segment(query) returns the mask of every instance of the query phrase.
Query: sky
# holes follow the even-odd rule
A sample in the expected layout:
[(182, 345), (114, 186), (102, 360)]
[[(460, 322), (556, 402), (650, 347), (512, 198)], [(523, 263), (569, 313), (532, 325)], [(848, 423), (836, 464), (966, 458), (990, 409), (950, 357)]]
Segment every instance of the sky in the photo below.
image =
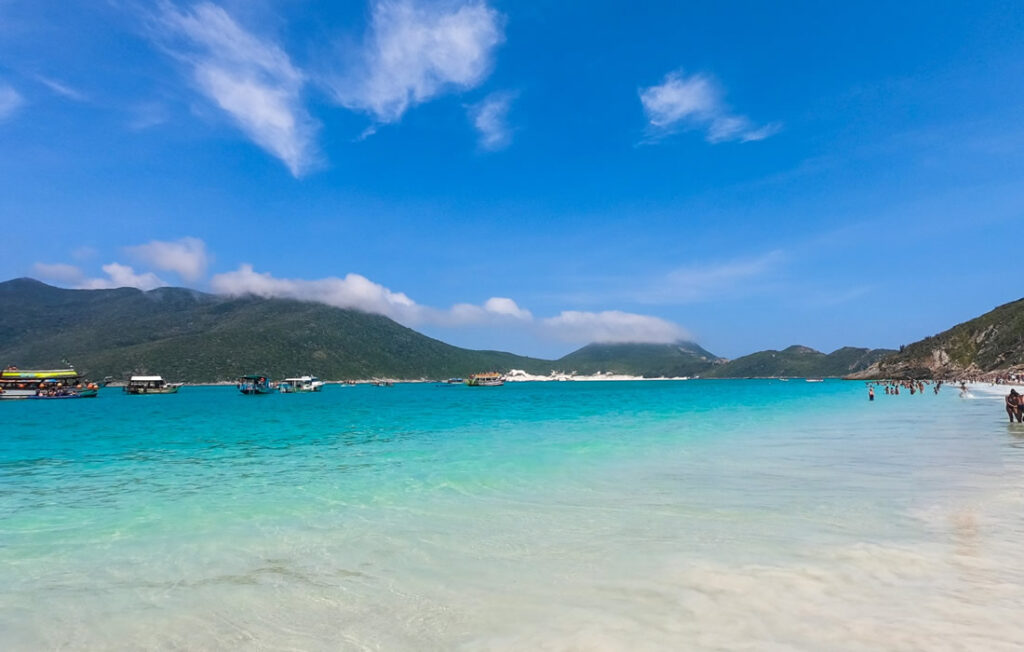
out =
[(1016, 2), (696, 2), (328, 0), (0, 0), (0, 279), (28, 276), (65, 288), (184, 286), (218, 294), (290, 297), (375, 312), (451, 344), (556, 358), (592, 341), (696, 342), (723, 358), (799, 344), (828, 352), (845, 345), (897, 348), (1024, 296), (1024, 4)]

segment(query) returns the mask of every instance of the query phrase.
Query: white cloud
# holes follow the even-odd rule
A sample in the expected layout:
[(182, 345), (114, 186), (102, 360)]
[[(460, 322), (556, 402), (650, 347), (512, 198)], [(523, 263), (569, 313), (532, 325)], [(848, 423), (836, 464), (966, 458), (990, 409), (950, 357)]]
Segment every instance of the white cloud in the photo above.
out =
[(513, 328), (534, 332), (546, 338), (582, 344), (593, 342), (653, 342), (666, 343), (688, 338), (686, 331), (677, 325), (657, 317), (616, 311), (594, 312), (565, 311), (554, 317), (539, 320), (528, 310), (521, 307), (511, 298), (493, 296), (481, 305), (459, 303), (446, 310), (418, 304), (403, 293), (395, 292), (358, 274), (312, 280), (274, 278), (270, 273), (256, 273), (251, 265), (243, 264), (236, 271), (215, 275), (211, 280), (211, 287), (215, 293), (233, 296), (252, 295), (268, 298), (285, 298), (308, 301), (384, 315), (408, 326), (427, 324), (446, 328), (489, 327)]
[(745, 116), (732, 113), (723, 100), (721, 90), (716, 82), (708, 76), (697, 74), (686, 77), (679, 71), (669, 73), (661, 84), (641, 89), (640, 98), (653, 137), (658, 138), (675, 132), (681, 129), (697, 129), (705, 131), (705, 138), (712, 143), (731, 141), (747, 142), (762, 140), (778, 132), (780, 125), (776, 123), (760, 126), (754, 124)]
[(689, 334), (676, 324), (657, 317), (617, 311), (588, 312), (576, 311), (563, 311), (557, 316), (541, 320), (542, 330), (548, 335), (564, 341), (581, 343), (602, 342), (668, 343), (690, 338)]
[(355, 63), (346, 73), (325, 80), (337, 102), (346, 108), (368, 112), (380, 123), (397, 122), (409, 107), (427, 101), (449, 90), (465, 90), (478, 86), (492, 70), (494, 50), (504, 40), (502, 15), (481, 2), (463, 4), (441, 3), (429, 4), (406, 0), (379, 0), (373, 5), (370, 29), (360, 50), (354, 55)]
[(137, 274), (132, 267), (113, 262), (102, 266), (102, 270), (107, 274), (107, 278), (96, 278), (86, 279), (80, 282), (77, 287), (81, 289), (108, 289), (126, 287), (132, 287), (144, 290), (149, 290), (168, 285), (152, 272)]
[(530, 311), (522, 308), (512, 299), (500, 297), (492, 297), (481, 306), (465, 303), (455, 304), (450, 310), (431, 309), (425, 310), (423, 316), (424, 321), (444, 326), (455, 327), (508, 324), (516, 323), (525, 324), (532, 323), (534, 317)]
[(161, 270), (172, 271), (178, 274), (182, 279), (193, 282), (199, 280), (205, 275), (210, 259), (204, 242), (200, 239), (192, 237), (185, 237), (175, 241), (160, 241), (154, 240), (146, 244), (126, 248), (127, 253), (137, 259), (145, 262), (148, 266)]
[(0, 123), (13, 116), (21, 107), (24, 103), (22, 96), (13, 88), (4, 84), (0, 84)]
[(216, 293), (236, 296), (249, 294), (267, 298), (274, 297), (316, 302), (342, 308), (350, 308), (384, 315), (404, 323), (414, 323), (419, 320), (423, 309), (404, 294), (394, 292), (358, 274), (348, 274), (344, 278), (332, 277), (317, 280), (283, 279), (275, 278), (270, 273), (256, 273), (251, 265), (243, 264), (236, 271), (215, 275), (211, 280), (210, 286)]
[(305, 109), (301, 99), (305, 77), (278, 45), (258, 38), (245, 30), (222, 8), (210, 3), (201, 3), (189, 12), (179, 12), (167, 4), (161, 20), (172, 39), (182, 41), (172, 52), (191, 67), (194, 81), (198, 89), (231, 117), (242, 131), (258, 145), (283, 161), (294, 176), (300, 176), (317, 162), (314, 141), (318, 125)]
[(61, 263), (50, 264), (38, 262), (33, 265), (34, 273), (43, 279), (62, 283), (75, 284), (80, 282), (85, 277), (80, 268), (73, 265)]
[(508, 123), (508, 115), (511, 104), (517, 94), (506, 92), (497, 92), (489, 95), (482, 101), (467, 107), (469, 117), (479, 134), (479, 145), (484, 149), (492, 151), (501, 149), (508, 146), (512, 139), (512, 130)]

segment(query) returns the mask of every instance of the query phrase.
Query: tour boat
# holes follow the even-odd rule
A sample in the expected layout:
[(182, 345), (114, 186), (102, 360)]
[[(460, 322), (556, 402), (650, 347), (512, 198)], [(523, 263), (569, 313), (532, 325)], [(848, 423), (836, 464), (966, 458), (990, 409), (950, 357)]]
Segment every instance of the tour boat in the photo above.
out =
[(57, 398), (88, 398), (97, 396), (98, 385), (83, 380), (78, 371), (72, 368), (43, 370), (22, 370), (15, 367), (9, 367), (0, 372), (0, 399)]
[(133, 395), (154, 394), (172, 394), (177, 393), (183, 383), (168, 383), (160, 376), (131, 376), (129, 382), (123, 389), (125, 393)]
[(265, 375), (247, 375), (239, 378), (237, 386), (243, 395), (256, 395), (269, 394), (273, 393), (274, 389), (273, 385)]
[(278, 384), (278, 391), (283, 393), (320, 392), (325, 383), (316, 377), (306, 375), (301, 377), (286, 378)]
[(485, 373), (471, 374), (466, 381), (466, 385), (482, 387), (487, 386), (500, 386), (504, 384), (504, 378), (498, 372), (487, 372)]

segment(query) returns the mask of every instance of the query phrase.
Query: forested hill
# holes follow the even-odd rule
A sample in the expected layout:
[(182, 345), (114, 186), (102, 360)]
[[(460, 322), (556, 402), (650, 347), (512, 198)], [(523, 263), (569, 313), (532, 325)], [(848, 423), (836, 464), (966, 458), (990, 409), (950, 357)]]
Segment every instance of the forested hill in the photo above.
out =
[(540, 374), (551, 372), (551, 362), (501, 352), (466, 350), (429, 338), (382, 316), (318, 304), (281, 299), (227, 298), (179, 288), (162, 288), (146, 292), (128, 288), (108, 290), (69, 290), (56, 288), (30, 279), (17, 279), (0, 284), (0, 364), (15, 364), (23, 368), (59, 366), (64, 358), (94, 379), (109, 376), (122, 379), (132, 374), (154, 373), (171, 380), (198, 382), (228, 380), (245, 373), (264, 373), (276, 378), (309, 372), (329, 379), (387, 377), (416, 379), (461, 376), (485, 370), (517, 368)]
[(763, 351), (737, 358), (708, 371), (706, 376), (723, 378), (808, 377), (844, 377), (867, 368), (872, 364), (895, 352), (888, 349), (874, 349), (847, 347), (841, 348), (828, 354), (803, 346), (795, 345), (780, 351), (772, 350)]
[(554, 371), (581, 374), (610, 373), (650, 377), (708, 376), (712, 377), (843, 376), (866, 367), (889, 351), (845, 348), (827, 355), (804, 347), (762, 352), (728, 362), (691, 342), (667, 344), (590, 344), (558, 360), (543, 360), (503, 352), (467, 350), (430, 338), (379, 315), (295, 300), (218, 296), (181, 288), (161, 288), (146, 292), (131, 288), (68, 291), (26, 278), (0, 283), (0, 365), (14, 364), (23, 368), (60, 366), (66, 359), (94, 380), (107, 376), (122, 379), (133, 374), (159, 374), (172, 381), (199, 382), (227, 381), (246, 373), (263, 373), (276, 378), (309, 372), (327, 379), (362, 378), (438, 379), (491, 370), (521, 369), (531, 374), (547, 375)]
[(976, 318), (957, 325), (948, 330), (906, 346), (902, 351), (877, 363), (857, 376), (865, 378), (946, 378), (1012, 371), (1024, 371), (1024, 298), (1001, 306)]

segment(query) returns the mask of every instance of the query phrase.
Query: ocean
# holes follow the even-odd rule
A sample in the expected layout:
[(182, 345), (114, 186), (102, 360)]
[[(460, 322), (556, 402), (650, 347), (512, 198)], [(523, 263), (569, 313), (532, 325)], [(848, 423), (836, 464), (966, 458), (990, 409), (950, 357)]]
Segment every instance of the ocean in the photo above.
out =
[(244, 397), (232, 387), (184, 387), (178, 395), (128, 396), (113, 388), (88, 401), (0, 401), (0, 650), (78, 649), (429, 650), (1020, 650), (1024, 636), (1024, 426), (1008, 424), (998, 392), (962, 398), (956, 388), (868, 399), (863, 382), (691, 381), (518, 383), (496, 388), (403, 384), (392, 387), (328, 386), (322, 393)]

